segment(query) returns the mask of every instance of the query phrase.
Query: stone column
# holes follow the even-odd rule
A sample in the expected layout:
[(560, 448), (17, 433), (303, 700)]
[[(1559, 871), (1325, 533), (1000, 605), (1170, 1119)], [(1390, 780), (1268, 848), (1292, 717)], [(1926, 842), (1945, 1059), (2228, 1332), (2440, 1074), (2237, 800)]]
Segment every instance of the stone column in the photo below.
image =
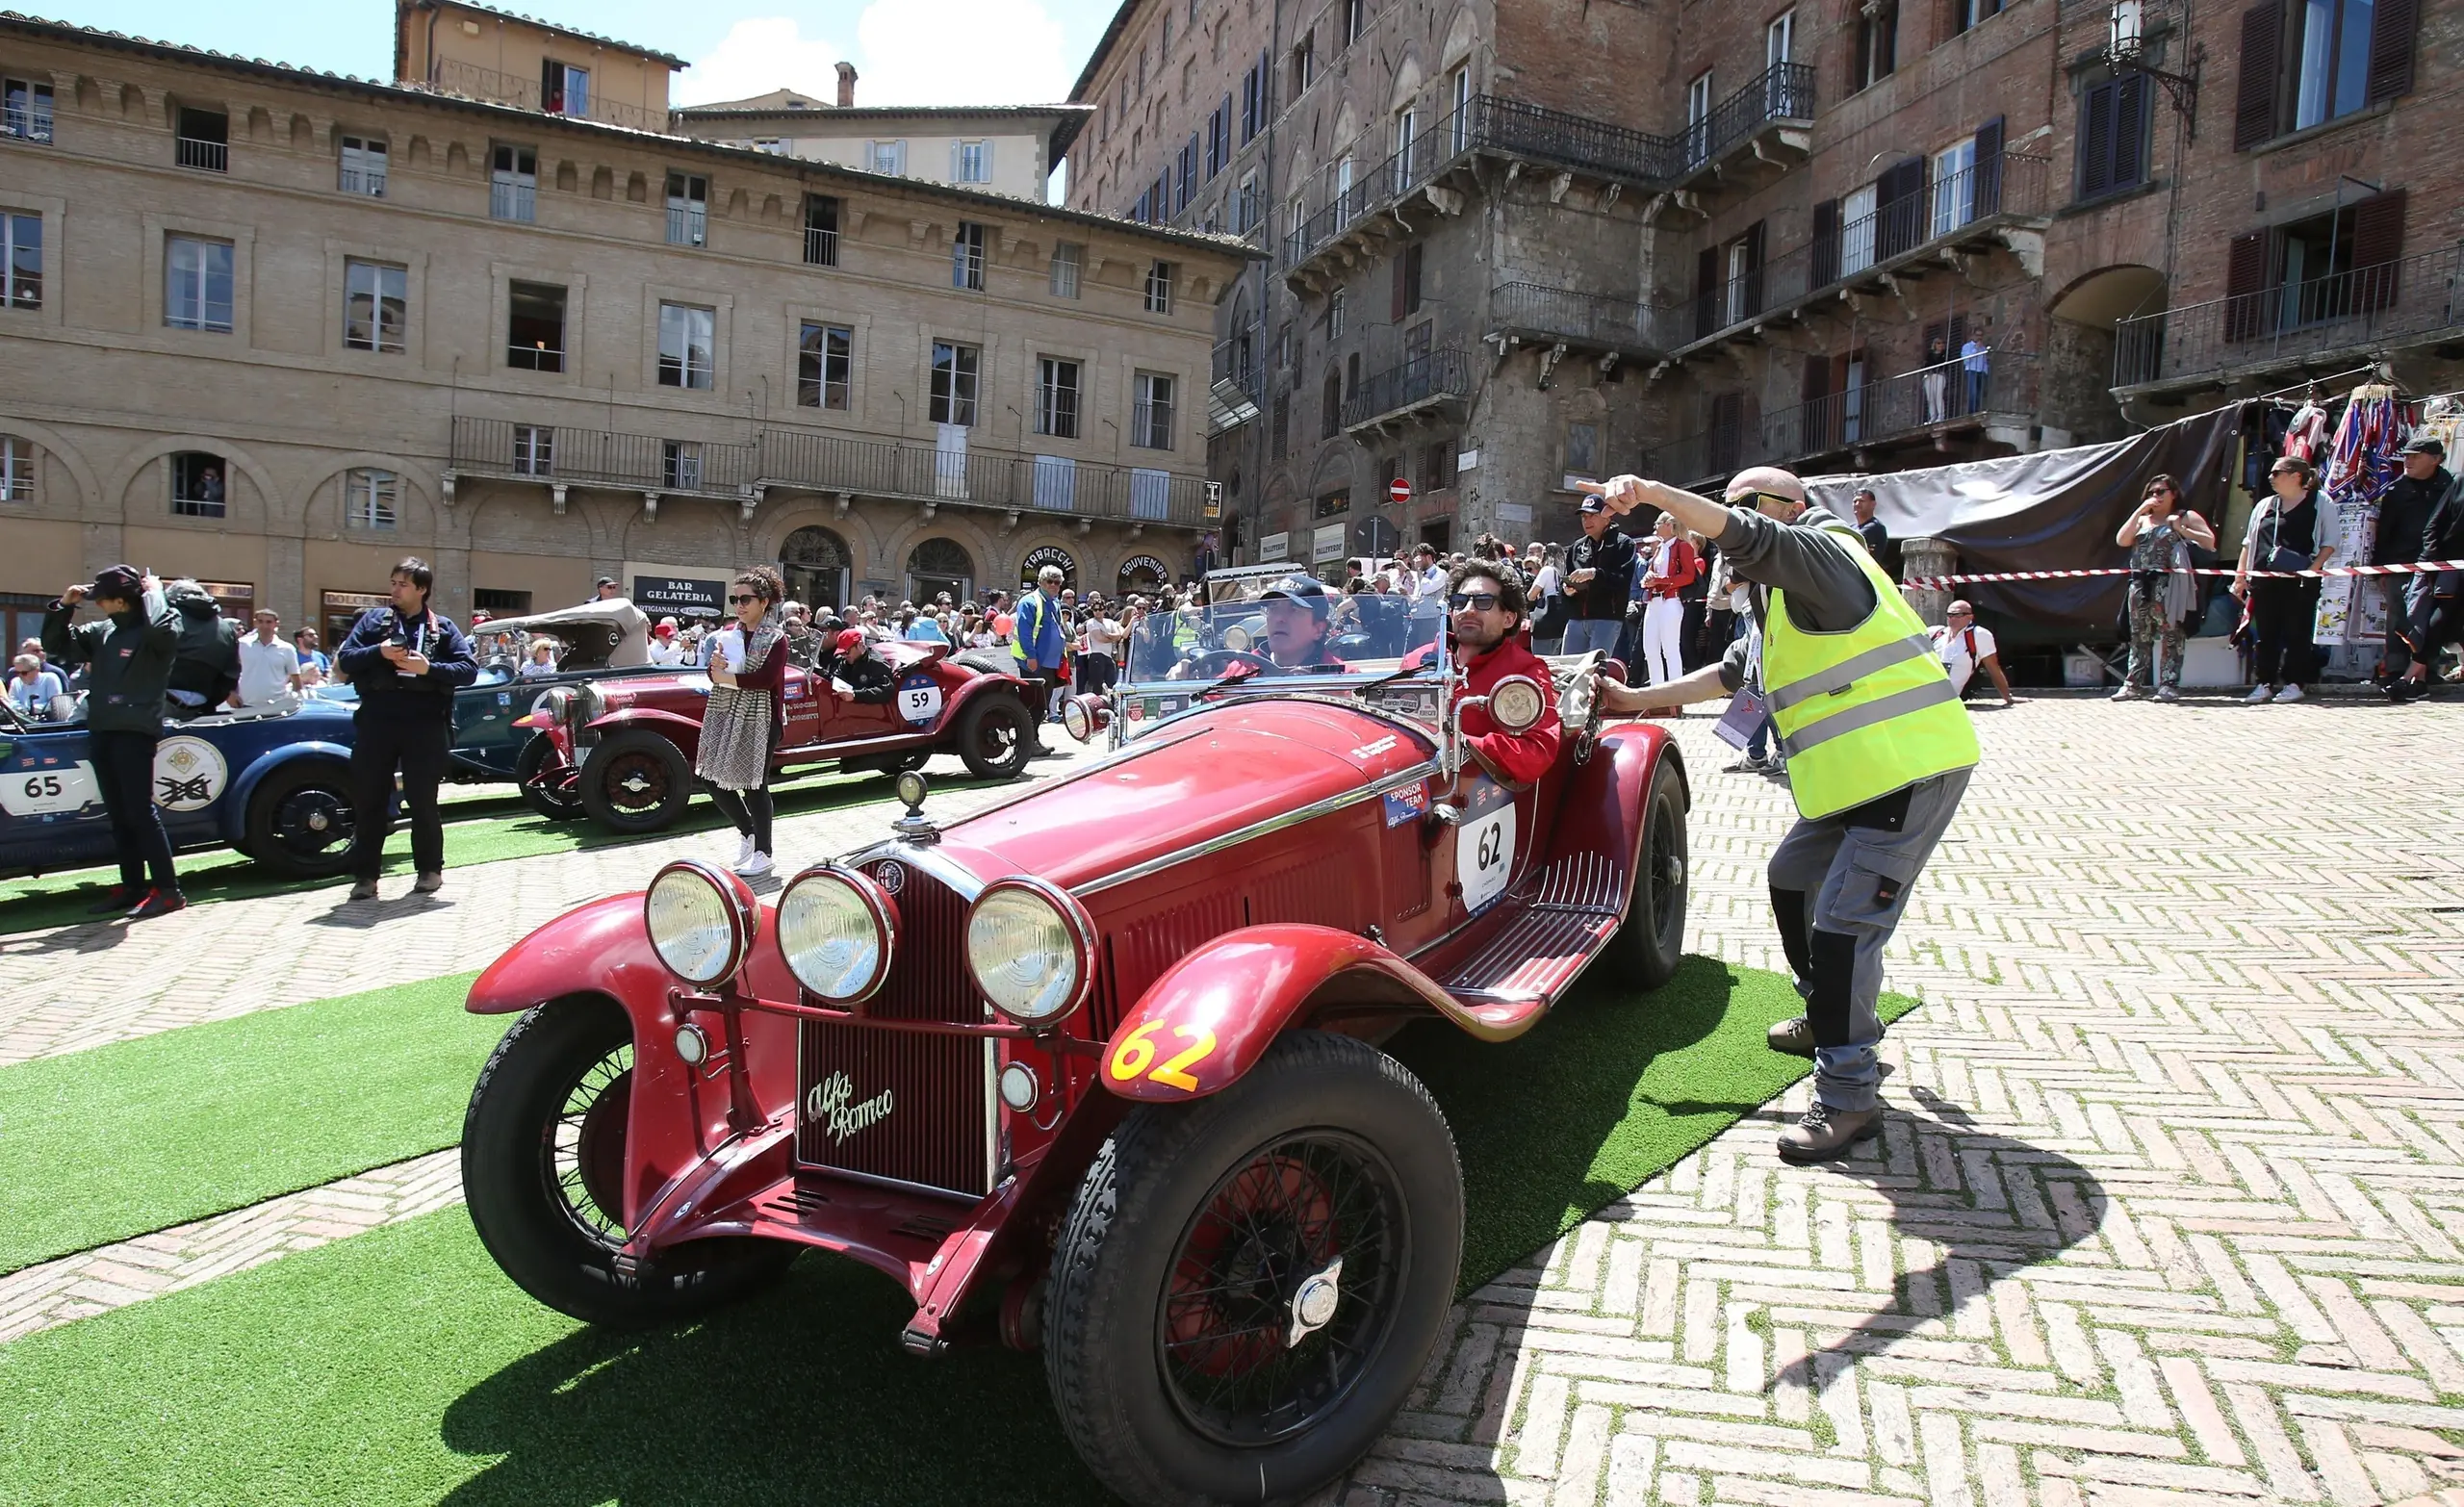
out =
[[(1951, 575), (1957, 570), (1957, 551), (1946, 542), (1932, 538), (1913, 538), (1901, 541), (1904, 581)], [(1918, 614), (1929, 626), (1942, 626), (1946, 607), (1957, 594), (1953, 589), (1910, 590), (1905, 594)]]

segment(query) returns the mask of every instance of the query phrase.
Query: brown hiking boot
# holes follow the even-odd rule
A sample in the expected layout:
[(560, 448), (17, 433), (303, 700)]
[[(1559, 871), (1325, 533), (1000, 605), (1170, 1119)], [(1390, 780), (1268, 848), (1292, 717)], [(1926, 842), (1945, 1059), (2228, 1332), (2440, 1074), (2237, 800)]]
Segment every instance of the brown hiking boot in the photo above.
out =
[(1864, 1111), (1835, 1110), (1817, 1101), (1807, 1110), (1797, 1124), (1784, 1128), (1778, 1137), (1778, 1153), (1782, 1161), (1797, 1165), (1830, 1161), (1846, 1154), (1853, 1145), (1881, 1135), (1883, 1111), (1880, 1107)]

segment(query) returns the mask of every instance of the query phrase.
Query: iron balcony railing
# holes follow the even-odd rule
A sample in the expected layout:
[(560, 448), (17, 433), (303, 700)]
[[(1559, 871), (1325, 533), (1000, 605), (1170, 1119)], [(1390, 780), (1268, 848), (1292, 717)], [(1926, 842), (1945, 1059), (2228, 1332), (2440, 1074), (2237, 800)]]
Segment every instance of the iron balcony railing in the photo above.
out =
[(1490, 303), (1491, 322), (1504, 329), (1529, 332), (1619, 350), (1656, 350), (1666, 348), (1659, 343), (1660, 311), (1641, 300), (1609, 296), (1525, 282), (1511, 282), (1493, 288)]
[(546, 110), (538, 79), (493, 70), (471, 64), (448, 60), (437, 64), (438, 76), (434, 83), (404, 86), (534, 111), (664, 134), (670, 130), (667, 112), (629, 105), (592, 94), (580, 109)]
[(1287, 268), (1301, 263), (1356, 220), (1441, 175), (1468, 152), (1486, 151), (1563, 167), (1643, 188), (1668, 187), (1773, 120), (1809, 118), (1814, 108), (1814, 70), (1810, 64), (1782, 64), (1737, 90), (1696, 126), (1671, 138), (1499, 96), (1478, 94), (1399, 144), (1388, 158), (1373, 165), (1334, 164), (1322, 170), (1308, 196), (1321, 207), (1296, 226), (1286, 226), (1282, 261)]
[(228, 172), (228, 142), (180, 136), (175, 139), (177, 166), (216, 172)]
[(1939, 426), (1997, 414), (2034, 415), (2039, 404), (2039, 367), (2034, 353), (1992, 350), (1979, 358), (1983, 370), (1969, 370), (1969, 358), (1961, 357), (1771, 411), (1753, 419), (1713, 425), (1646, 453), (1646, 474), (1681, 483), (1717, 483), (1746, 466), (1798, 462), (1832, 452), (1925, 434)]
[(2464, 242), (2431, 251), (2333, 274), (2124, 319), (2118, 324), (2114, 387), (2128, 388), (2275, 368), (2332, 352), (2419, 343), (2464, 326)]
[(1262, 394), (1263, 372), (1259, 358), (1260, 325), (1254, 323), (1239, 329), (1213, 347), (1210, 384), (1229, 383), (1254, 399)]
[(1745, 268), (1671, 308), (1660, 328), (1670, 350), (1681, 354), (1750, 322), (1777, 314), (1846, 282), (1892, 268), (2014, 220), (2040, 217), (2049, 213), (2049, 158), (2005, 153), (1929, 183), (1920, 192), (1903, 195), (1841, 225), (1835, 234), (1810, 240)]
[[(763, 429), (748, 444), (699, 444), (698, 456), (671, 457), (672, 439), (457, 416), (452, 422), (451, 464), (458, 472), (654, 492), (692, 492), (742, 501), (763, 487), (783, 487), (1070, 515), (1099, 520), (1200, 527), (1205, 522), (1207, 480), (1148, 467), (1082, 462), (1069, 457), (943, 447), (929, 444), (851, 437), (811, 430)], [(689, 484), (680, 474), (688, 457), (697, 468)]]
[(1773, 65), (1713, 107), (1703, 118), (1688, 125), (1679, 140), (1681, 161), (1674, 176), (1684, 176), (1720, 159), (1732, 147), (1755, 135), (1763, 125), (1782, 120), (1810, 120), (1814, 112), (1814, 66), (1806, 64), (1784, 63)]
[(805, 229), (804, 260), (807, 264), (821, 266), (837, 266), (839, 231), (809, 226)]
[(1447, 348), (1411, 358), (1364, 379), (1343, 404), (1341, 422), (1348, 429), (1423, 403), (1442, 399), (1467, 397), (1473, 392), (1468, 360), (1461, 349)]

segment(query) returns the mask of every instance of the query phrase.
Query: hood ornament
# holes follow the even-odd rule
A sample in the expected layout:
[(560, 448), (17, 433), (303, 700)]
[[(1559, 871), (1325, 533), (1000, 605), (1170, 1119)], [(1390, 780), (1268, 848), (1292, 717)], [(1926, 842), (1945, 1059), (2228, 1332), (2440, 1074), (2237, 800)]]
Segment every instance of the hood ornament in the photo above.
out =
[(939, 829), (923, 813), (922, 806), (930, 789), (921, 773), (911, 770), (898, 774), (894, 786), (897, 799), (908, 806), (906, 813), (891, 824), (892, 832), (901, 840), (920, 846), (938, 842)]

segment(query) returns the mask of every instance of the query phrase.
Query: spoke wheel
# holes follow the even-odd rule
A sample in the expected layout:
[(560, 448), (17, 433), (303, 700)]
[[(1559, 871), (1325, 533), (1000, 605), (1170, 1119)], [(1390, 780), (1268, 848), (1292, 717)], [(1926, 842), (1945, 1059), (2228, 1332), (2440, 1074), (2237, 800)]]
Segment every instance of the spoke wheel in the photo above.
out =
[(979, 779), (1009, 779), (1023, 773), (1034, 746), (1035, 727), (1025, 705), (1013, 695), (979, 692), (962, 712), (956, 733), (957, 749), (970, 773)]
[(682, 813), (691, 794), (690, 767), (676, 743), (654, 731), (629, 728), (612, 735), (584, 760), (579, 781), (582, 805), (592, 818), (603, 826), (626, 832), (651, 831), (666, 826)]
[(616, 1249), (624, 1241), (622, 1185), (631, 1074), (632, 1044), (628, 1040), (588, 1065), (565, 1094), (556, 1117), (546, 1127), (543, 1168), (556, 1201), (586, 1238)]
[[(1391, 1294), (1401, 1225), (1399, 1188), (1386, 1159), (1356, 1137), (1322, 1133), (1291, 1137), (1267, 1147), (1218, 1184), (1185, 1234), (1158, 1316), (1159, 1367), (1175, 1406), (1198, 1432), (1223, 1444), (1251, 1447), (1307, 1429), (1349, 1392), (1392, 1319)], [(1321, 1314), (1307, 1300), (1332, 1286), (1332, 1312)]]
[(634, 812), (654, 809), (667, 799), (669, 791), (667, 773), (662, 762), (648, 753), (628, 752), (611, 759), (602, 778), (609, 804), (620, 811)]
[(346, 869), (355, 849), (356, 821), (346, 768), (338, 761), (301, 759), (269, 774), (253, 795), (245, 820), (247, 852), (270, 867), (291, 875), (322, 877)]

